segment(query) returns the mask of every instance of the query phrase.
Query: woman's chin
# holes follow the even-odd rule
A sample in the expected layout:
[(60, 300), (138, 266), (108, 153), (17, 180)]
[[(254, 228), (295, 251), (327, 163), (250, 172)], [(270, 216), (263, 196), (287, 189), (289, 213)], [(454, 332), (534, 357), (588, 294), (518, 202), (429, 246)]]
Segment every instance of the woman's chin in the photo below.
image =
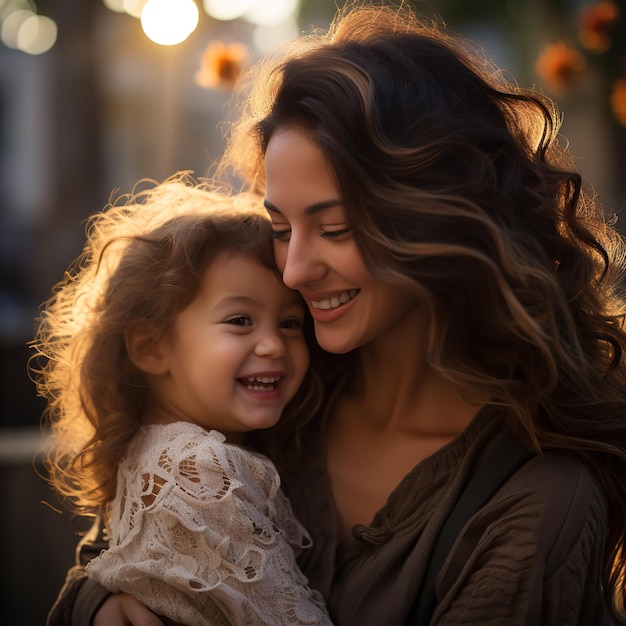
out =
[(328, 332), (323, 329), (319, 329), (316, 325), (315, 330), (316, 339), (319, 346), (325, 351), (334, 354), (345, 354), (359, 347), (362, 345), (335, 332)]

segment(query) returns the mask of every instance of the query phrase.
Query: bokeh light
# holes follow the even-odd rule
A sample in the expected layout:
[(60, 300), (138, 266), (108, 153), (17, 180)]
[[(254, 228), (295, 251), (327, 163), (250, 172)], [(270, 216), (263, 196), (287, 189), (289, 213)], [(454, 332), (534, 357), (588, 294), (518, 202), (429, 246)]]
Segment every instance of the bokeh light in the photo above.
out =
[(299, 3), (298, 0), (272, 0), (272, 2), (268, 2), (264, 0), (255, 0), (246, 12), (244, 16), (246, 20), (255, 24), (267, 26), (280, 24), (287, 21), (295, 15)]
[(232, 20), (242, 17), (255, 25), (273, 25), (283, 23), (294, 16), (299, 5), (299, 0), (244, 0), (204, 0), (203, 5), (207, 14), (215, 19), (225, 21)]
[(154, 42), (163, 45), (176, 45), (185, 40), (197, 27), (199, 19), (199, 12), (195, 3), (191, 0), (148, 0), (145, 5), (141, 14), (141, 24), (146, 35)]
[(123, 0), (122, 5), (125, 12), (135, 18), (140, 18), (144, 9), (146, 4), (147, 4), (146, 0)]
[(0, 0), (0, 20), (5, 19), (10, 14), (17, 10), (28, 10), (36, 14), (37, 9), (33, 0)]
[(38, 15), (32, 15), (25, 20), (20, 27), (18, 32), (16, 41), (18, 49), (26, 53), (33, 55), (43, 54), (52, 48), (56, 41), (57, 37), (57, 25), (53, 20), (47, 17)]
[(124, 4), (124, 0), (103, 0), (104, 5), (109, 9), (115, 12), (121, 13), (125, 12)]
[(18, 44), (17, 40), (19, 31), (24, 22), (31, 17), (36, 16), (33, 11), (26, 9), (22, 9), (20, 10), (15, 10), (4, 17), (2, 24), (2, 28), (0, 32), (0, 36), (4, 45), (10, 48), (16, 49), (18, 48)]
[(241, 17), (246, 13), (253, 3), (253, 0), (204, 0), (203, 5), (205, 12), (210, 16), (215, 19), (223, 21), (230, 21)]

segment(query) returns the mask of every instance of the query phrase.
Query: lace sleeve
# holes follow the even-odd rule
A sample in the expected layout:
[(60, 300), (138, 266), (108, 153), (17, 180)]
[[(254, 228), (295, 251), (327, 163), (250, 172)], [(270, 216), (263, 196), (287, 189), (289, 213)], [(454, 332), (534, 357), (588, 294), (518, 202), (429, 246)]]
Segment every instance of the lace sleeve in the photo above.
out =
[(188, 625), (257, 624), (330, 624), (321, 596), (308, 588), (306, 579), (297, 566), (292, 546), (306, 546), (310, 541), (308, 535), (295, 519), (281, 491), (278, 476), (269, 460), (224, 443), (222, 434), (186, 424), (142, 428), (118, 474), (118, 494), (110, 509), (110, 549), (92, 561), (87, 569), (89, 576), (113, 591), (124, 591), (135, 595), (154, 611)]

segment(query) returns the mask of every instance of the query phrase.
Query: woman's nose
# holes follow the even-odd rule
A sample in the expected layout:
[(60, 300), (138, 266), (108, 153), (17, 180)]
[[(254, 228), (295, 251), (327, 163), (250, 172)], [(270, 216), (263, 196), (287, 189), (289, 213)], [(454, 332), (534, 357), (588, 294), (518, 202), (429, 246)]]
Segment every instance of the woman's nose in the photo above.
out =
[(318, 253), (317, 247), (314, 242), (306, 242), (292, 235), (290, 240), (276, 255), (278, 265), (283, 274), (283, 281), (289, 288), (297, 290), (319, 279), (324, 273), (324, 265), (322, 260)]

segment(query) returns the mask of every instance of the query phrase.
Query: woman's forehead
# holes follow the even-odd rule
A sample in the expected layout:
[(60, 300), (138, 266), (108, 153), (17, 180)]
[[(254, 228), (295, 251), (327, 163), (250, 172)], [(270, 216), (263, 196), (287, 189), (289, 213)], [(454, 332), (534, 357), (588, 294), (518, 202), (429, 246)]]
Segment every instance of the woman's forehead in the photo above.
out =
[(297, 209), (305, 212), (309, 216), (336, 206), (341, 205), (340, 197), (330, 165), (321, 149), (301, 129), (278, 129), (269, 141), (265, 157), (266, 185), (265, 207), (273, 213), (283, 213), (287, 210)]

